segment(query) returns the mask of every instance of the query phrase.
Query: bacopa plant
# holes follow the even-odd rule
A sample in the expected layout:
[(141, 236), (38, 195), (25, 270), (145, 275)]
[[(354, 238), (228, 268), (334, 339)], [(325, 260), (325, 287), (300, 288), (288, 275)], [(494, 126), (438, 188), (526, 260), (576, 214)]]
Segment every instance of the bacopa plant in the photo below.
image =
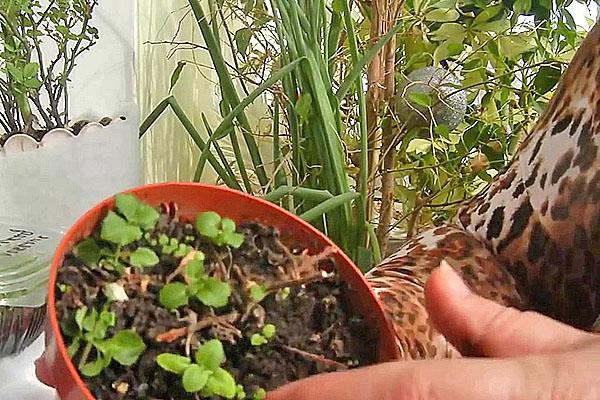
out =
[(236, 382), (229, 372), (220, 367), (225, 361), (225, 354), (222, 343), (219, 340), (213, 339), (201, 345), (195, 355), (194, 363), (190, 358), (174, 354), (166, 353), (161, 354), (157, 357), (156, 361), (163, 369), (181, 376), (183, 389), (190, 393), (194, 393), (201, 392), (201, 396), (221, 396), (232, 400), (238, 393), (238, 388)]
[(122, 250), (124, 247), (142, 239), (143, 232), (154, 228), (159, 217), (159, 213), (153, 208), (143, 203), (131, 194), (116, 195), (116, 207), (121, 216), (114, 211), (109, 211), (102, 223), (100, 238), (108, 244), (102, 247), (94, 238), (87, 238), (76, 246), (74, 254), (90, 265), (97, 265), (109, 270), (115, 270), (121, 274), (126, 265), (139, 268), (154, 266), (159, 262), (159, 258), (151, 248), (145, 247), (139, 247), (131, 252)]
[[(341, 285), (333, 273), (321, 270), (319, 266), (331, 253), (326, 248), (322, 253), (309, 255), (307, 251), (295, 252), (283, 244), (276, 235), (263, 235), (271, 230), (254, 223), (248, 224), (240, 234), (234, 221), (213, 211), (200, 212), (189, 222), (180, 221), (177, 216), (163, 214), (131, 194), (120, 194), (92, 233), (76, 245), (58, 272), (56, 306), (70, 356), (96, 398), (123, 399), (165, 398), (165, 389), (173, 399), (208, 398), (247, 400), (263, 400), (267, 390), (275, 387), (270, 377), (281, 373), (275, 370), (257, 373), (256, 368), (287, 368), (283, 376), (294, 376), (298, 370), (311, 372), (345, 369), (358, 364), (356, 355), (363, 352), (352, 347), (357, 341), (350, 329), (345, 310), (332, 308), (330, 304), (340, 304)], [(269, 360), (273, 357), (279, 360), (289, 360), (289, 365), (281, 366)], [(323, 311), (317, 318), (311, 308), (320, 303)], [(307, 343), (307, 348), (295, 348), (290, 343)], [(344, 354), (338, 355), (340, 348), (344, 348)], [(307, 337), (298, 340), (298, 333)]]

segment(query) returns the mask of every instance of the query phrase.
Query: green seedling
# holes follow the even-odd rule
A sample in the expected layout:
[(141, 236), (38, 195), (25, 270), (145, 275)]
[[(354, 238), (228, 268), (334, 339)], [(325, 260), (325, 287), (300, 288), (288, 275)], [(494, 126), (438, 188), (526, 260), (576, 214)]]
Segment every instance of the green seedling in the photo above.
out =
[(210, 211), (198, 214), (195, 223), (196, 230), (202, 235), (209, 238), (216, 246), (229, 246), (233, 248), (239, 248), (242, 244), (244, 240), (244, 236), (241, 234), (236, 232), (236, 226), (233, 220), (226, 218), (221, 218), (221, 216), (215, 212)]
[(222, 307), (228, 304), (229, 298), (231, 294), (231, 288), (229, 284), (206, 274), (204, 266), (204, 254), (201, 252), (197, 252), (192, 260), (189, 261), (185, 270), (187, 284), (176, 282), (169, 283), (162, 288), (159, 293), (159, 301), (162, 306), (170, 310), (176, 309), (189, 303), (189, 298), (194, 296), (204, 304), (210, 307)]
[(141, 239), (144, 235), (143, 231), (154, 228), (159, 217), (159, 213), (153, 208), (143, 203), (131, 194), (121, 194), (116, 196), (116, 209), (121, 215), (114, 211), (110, 211), (102, 222), (100, 238), (113, 246), (102, 247), (94, 238), (88, 238), (78, 244), (75, 248), (75, 254), (88, 265), (93, 266), (97, 265), (106, 269), (122, 272), (126, 263), (134, 267), (140, 268), (153, 266), (159, 263), (159, 259), (152, 249), (145, 247), (139, 247), (133, 253), (124, 252), (123, 247), (131, 244)]
[(252, 400), (264, 400), (266, 397), (267, 394), (264, 388), (258, 388), (255, 392)]
[(253, 284), (250, 288), (250, 295), (253, 300), (257, 303), (261, 302), (268, 294), (267, 288), (263, 285)]
[(177, 257), (181, 258), (186, 256), (194, 248), (184, 243), (180, 243), (178, 239), (174, 238), (170, 238), (165, 234), (161, 234), (156, 244), (161, 244), (161, 254), (171, 254)]
[(237, 384), (236, 389), (236, 394), (235, 398), (238, 400), (242, 400), (246, 399), (246, 394), (243, 386), (239, 384)]
[(250, 341), (252, 346), (260, 346), (265, 344), (275, 337), (276, 331), (276, 327), (272, 324), (266, 324), (261, 331), (261, 333), (255, 333), (250, 337)]
[[(78, 366), (81, 373), (87, 377), (93, 377), (98, 375), (114, 360), (124, 366), (129, 366), (134, 364), (146, 347), (140, 336), (134, 330), (123, 330), (118, 332), (110, 338), (106, 337), (109, 328), (115, 326), (116, 318), (114, 313), (106, 310), (99, 312), (95, 309), (89, 310), (84, 306), (76, 311), (74, 325), (67, 327), (63, 326), (64, 332), (73, 338), (68, 350), (69, 357), (73, 358), (84, 345)], [(93, 351), (97, 358), (93, 361), (88, 361)]]
[(226, 361), (223, 345), (219, 340), (214, 339), (206, 342), (199, 348), (195, 355), (195, 360), (175, 354), (168, 353), (164, 353), (157, 356), (156, 361), (159, 366), (165, 370), (180, 376), (184, 390), (189, 393), (196, 393), (200, 392), (201, 396), (207, 397), (214, 396), (221, 396), (231, 400), (239, 395), (239, 388), (231, 374), (220, 366)]
[(286, 300), (289, 296), (291, 293), (291, 289), (288, 287), (286, 287), (279, 290), (276, 295), (276, 300), (281, 301)]

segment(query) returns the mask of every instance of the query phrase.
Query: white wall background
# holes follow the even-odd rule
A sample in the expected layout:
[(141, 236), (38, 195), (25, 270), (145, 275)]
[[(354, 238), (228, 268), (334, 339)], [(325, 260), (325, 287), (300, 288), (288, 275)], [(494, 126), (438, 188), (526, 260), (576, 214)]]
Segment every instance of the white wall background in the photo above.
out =
[(135, 104), (135, 53), (136, 49), (135, 32), (135, 18), (136, 0), (100, 0), (99, 4), (92, 21), (93, 26), (98, 28), (101, 36), (97, 44), (88, 52), (83, 54), (71, 78), (70, 95), (71, 117), (90, 117), (117, 116), (123, 113), (135, 115), (127, 115), (136, 118), (137, 108)]

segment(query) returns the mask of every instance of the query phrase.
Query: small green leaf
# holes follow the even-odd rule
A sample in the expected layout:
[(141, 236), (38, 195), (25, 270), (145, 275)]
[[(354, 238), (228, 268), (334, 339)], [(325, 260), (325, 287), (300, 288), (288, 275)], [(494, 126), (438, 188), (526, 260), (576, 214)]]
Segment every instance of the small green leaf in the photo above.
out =
[(432, 145), (430, 140), (425, 139), (416, 138), (411, 140), (408, 145), (405, 152), (409, 153), (424, 154), (428, 152)]
[(134, 364), (142, 353), (147, 348), (141, 337), (134, 330), (123, 330), (116, 333), (112, 338), (107, 340), (105, 344), (105, 351), (113, 358), (123, 366), (129, 366)]
[(260, 388), (256, 390), (253, 396), (253, 400), (263, 400), (265, 399), (267, 394), (265, 390), (266, 389)]
[(99, 261), (101, 256), (100, 252), (100, 248), (94, 239), (90, 237), (84, 240), (77, 245), (74, 250), (75, 255), (79, 258), (85, 263), (89, 266), (93, 266), (97, 265)]
[(256, 333), (251, 336), (250, 341), (252, 346), (260, 346), (266, 344), (268, 341), (262, 334)]
[(170, 372), (174, 373), (178, 375), (182, 375), (185, 371), (191, 364), (191, 358), (181, 356), (176, 354), (166, 353), (162, 353), (156, 357), (156, 361), (159, 366), (163, 369)]
[(432, 105), (432, 100), (430, 95), (426, 93), (416, 92), (412, 92), (408, 93), (409, 100), (415, 105), (419, 105), (424, 107), (428, 107)]
[(219, 235), (220, 231), (219, 227), (221, 223), (221, 217), (215, 212), (209, 211), (211, 212), (205, 212), (198, 214), (195, 224), (197, 230), (201, 234), (210, 238), (215, 238)]
[(31, 89), (37, 89), (41, 87), (42, 83), (37, 77), (32, 77), (34, 78), (25, 79), (23, 82), (23, 84), (26, 88)]
[(159, 259), (155, 252), (151, 249), (146, 247), (138, 247), (130, 256), (130, 264), (136, 267), (147, 267), (154, 266), (159, 263)]
[(218, 279), (213, 277), (209, 277), (202, 281), (202, 283), (196, 295), (201, 302), (210, 307), (222, 307), (227, 305), (229, 297), (231, 293), (231, 288), (227, 282), (223, 282)]
[(473, 22), (473, 25), (477, 25), (488, 21), (493, 18), (500, 13), (503, 9), (504, 5), (503, 4), (500, 4), (484, 8), (481, 13), (478, 14), (475, 18)]
[(241, 54), (246, 55), (249, 44), (253, 35), (253, 31), (248, 28), (241, 28), (235, 33), (234, 38), (236, 45), (237, 51)]
[(221, 222), (221, 227), (222, 231), (228, 233), (232, 233), (236, 231), (236, 226), (234, 221), (228, 218), (223, 218)]
[(215, 371), (225, 360), (225, 354), (223, 346), (221, 342), (216, 339), (212, 339), (202, 344), (196, 353), (195, 357), (196, 363), (211, 371)]
[(237, 384), (236, 387), (236, 399), (238, 400), (242, 400), (246, 399), (246, 394), (243, 386), (239, 384)]
[(162, 306), (170, 310), (176, 309), (184, 305), (188, 305), (188, 296), (186, 290), (187, 286), (183, 283), (179, 282), (167, 283), (160, 291), (159, 294), (159, 301)]
[(267, 339), (271, 339), (275, 336), (276, 330), (276, 329), (275, 325), (271, 324), (267, 324), (263, 327), (262, 331), (262, 335)]
[(222, 368), (218, 368), (208, 379), (205, 390), (213, 395), (221, 396), (229, 399), (233, 399), (236, 395), (236, 383), (234, 379), (229, 372)]
[(160, 216), (157, 210), (150, 206), (141, 202), (138, 198), (131, 194), (118, 194), (115, 198), (117, 209), (126, 217), (127, 221), (144, 229), (150, 229), (154, 227)]
[(227, 245), (231, 247), (236, 249), (240, 247), (243, 243), (245, 239), (244, 235), (239, 233), (233, 232), (224, 232), (222, 236), (222, 241)]
[(513, 9), (516, 15), (517, 14), (518, 15), (529, 12), (531, 9), (532, 4), (532, 0), (516, 0), (513, 5)]
[(178, 81), (180, 77), (184, 67), (186, 66), (186, 62), (184, 61), (179, 61), (176, 67), (171, 76), (169, 92), (171, 92), (175, 86)]
[(562, 72), (560, 68), (556, 66), (542, 66), (539, 70), (535, 78), (533, 83), (534, 87), (538, 94), (542, 95), (547, 93), (553, 89), (557, 84), (561, 77)]
[(114, 243), (124, 246), (132, 243), (142, 238), (142, 232), (140, 228), (132, 225), (112, 211), (110, 211), (102, 223), (101, 235), (102, 239)]
[(73, 358), (77, 353), (81, 346), (81, 338), (77, 337), (73, 339), (72, 343), (68, 346), (67, 351), (70, 358)]
[(427, 21), (440, 22), (447, 22), (456, 21), (460, 15), (457, 10), (453, 9), (435, 9), (425, 14), (425, 18)]
[(444, 23), (440, 28), (433, 32), (432, 31), (431, 37), (433, 40), (440, 41), (448, 40), (454, 43), (462, 43), (466, 36), (466, 31), (465, 27), (460, 24), (456, 23)]
[(169, 244), (169, 238), (166, 234), (162, 234), (159, 236), (158, 243), (162, 246), (164, 246)]
[(196, 364), (192, 364), (184, 371), (182, 379), (182, 383), (185, 391), (189, 393), (193, 393), (197, 392), (201, 390), (206, 386), (210, 376), (211, 376), (211, 371), (205, 370), (200, 366)]
[(92, 308), (91, 312), (87, 314), (83, 320), (82, 325), (82, 326), (85, 331), (91, 332), (93, 331), (95, 326), (98, 319), (98, 312), (96, 309)]
[(500, 53), (509, 59), (515, 59), (523, 53), (527, 52), (535, 48), (535, 42), (530, 38), (525, 36), (511, 35), (509, 36), (503, 36), (498, 39), (498, 44)]
[(284, 288), (279, 290), (277, 294), (277, 296), (278, 300), (286, 300), (289, 296), (291, 294), (291, 290), (290, 287), (286, 287)]
[(187, 245), (182, 243), (183, 244), (179, 244), (179, 245), (175, 251), (174, 250), (173, 254), (175, 257), (179, 257), (181, 258), (186, 256), (192, 249), (191, 247)]
[(75, 320), (77, 325), (82, 332), (84, 330), (83, 325), (84, 319), (88, 310), (87, 306), (83, 306), (77, 310), (75, 314)]
[(186, 274), (191, 281), (196, 281), (202, 278), (205, 273), (204, 262), (196, 259), (192, 259), (187, 263), (186, 270)]
[(261, 285), (256, 284), (250, 287), (250, 294), (252, 298), (255, 302), (259, 302), (263, 300), (267, 295), (267, 291), (265, 287)]
[(110, 358), (107, 358), (101, 355), (100, 354), (95, 361), (84, 364), (80, 370), (83, 375), (87, 377), (93, 377), (98, 376), (101, 372), (110, 362)]

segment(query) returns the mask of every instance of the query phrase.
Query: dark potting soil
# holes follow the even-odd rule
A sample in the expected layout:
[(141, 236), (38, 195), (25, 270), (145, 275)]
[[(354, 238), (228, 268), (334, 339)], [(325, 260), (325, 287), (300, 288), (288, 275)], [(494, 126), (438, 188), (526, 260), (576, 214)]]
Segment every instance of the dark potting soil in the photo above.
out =
[[(100, 311), (104, 306), (114, 313), (117, 321), (107, 331), (108, 337), (123, 329), (134, 329), (147, 346), (134, 365), (125, 367), (114, 361), (95, 377), (82, 377), (97, 400), (146, 399), (160, 400), (199, 399), (222, 399), (218, 396), (204, 397), (184, 391), (180, 376), (162, 369), (155, 360), (160, 353), (173, 353), (192, 358), (197, 348), (209, 339), (219, 339), (225, 348), (226, 360), (223, 366), (243, 388), (249, 400), (260, 388), (268, 391), (287, 383), (319, 373), (346, 369), (375, 363), (377, 339), (374, 332), (359, 316), (352, 312), (346, 300), (351, 291), (338, 278), (327, 250), (315, 256), (282, 243), (277, 230), (255, 223), (247, 223), (237, 228), (244, 236), (243, 244), (237, 249), (216, 245), (198, 233), (193, 225), (179, 222), (178, 218), (162, 213), (151, 235), (128, 246), (127, 250), (132, 251), (139, 247), (150, 247), (160, 256), (160, 263), (150, 268), (128, 268), (121, 274), (98, 267), (90, 267), (72, 253), (68, 255), (58, 273), (56, 296), (56, 308), (67, 347), (72, 343), (71, 332), (77, 310), (83, 306)], [(184, 282), (184, 277), (176, 272), (181, 270), (182, 258), (161, 253), (161, 246), (155, 243), (162, 233), (204, 253), (206, 274), (228, 281), (232, 289), (229, 304), (219, 308), (207, 307), (195, 298), (187, 305), (170, 312), (160, 305), (159, 293), (169, 279)], [(128, 300), (109, 302), (102, 288), (109, 283), (116, 283), (124, 288)], [(266, 324), (273, 324), (277, 328), (273, 338), (258, 346), (251, 343), (252, 335), (261, 331)], [(268, 289), (266, 297), (257, 302), (248, 296), (248, 287), (257, 282)], [(76, 367), (83, 353), (80, 348), (72, 357)], [(99, 229), (91, 235), (101, 244)]]

